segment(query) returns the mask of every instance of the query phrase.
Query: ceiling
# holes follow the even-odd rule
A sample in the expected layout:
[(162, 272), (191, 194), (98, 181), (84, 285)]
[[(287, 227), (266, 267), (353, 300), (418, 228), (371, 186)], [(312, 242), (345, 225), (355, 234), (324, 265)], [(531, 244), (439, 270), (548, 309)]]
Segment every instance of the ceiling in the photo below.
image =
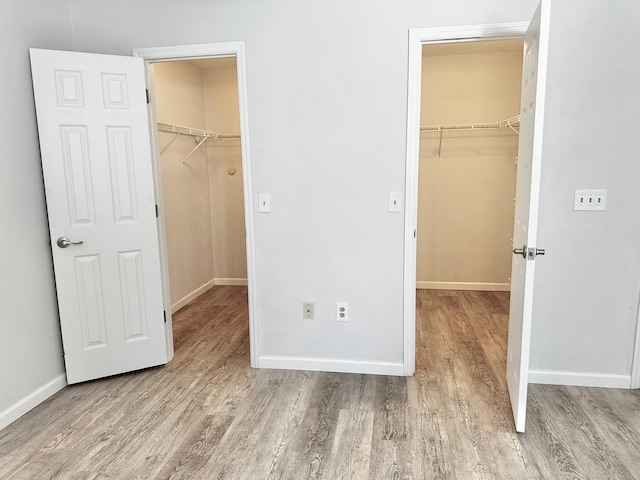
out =
[(425, 44), (422, 48), (422, 56), (426, 57), (450, 55), (475, 54), (487, 53), (510, 52), (522, 52), (523, 48), (523, 39), (508, 39), (506, 40), (478, 41), (467, 41), (447, 43)]

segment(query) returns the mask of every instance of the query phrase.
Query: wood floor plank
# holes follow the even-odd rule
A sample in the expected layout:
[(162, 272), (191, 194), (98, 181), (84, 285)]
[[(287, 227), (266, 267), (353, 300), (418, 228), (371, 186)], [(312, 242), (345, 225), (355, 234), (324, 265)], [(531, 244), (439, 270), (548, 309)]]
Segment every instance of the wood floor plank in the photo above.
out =
[(449, 479), (453, 480), (502, 479), (640, 479), (640, 391), (530, 385), (527, 433), (518, 435), (514, 430), (505, 379), (509, 297), (507, 292), (419, 290), (416, 297), (416, 373), (412, 378), (335, 373), (255, 370), (249, 366), (247, 287), (216, 286), (173, 315), (175, 358), (166, 366), (67, 387), (0, 432), (0, 479), (52, 479), (207, 479), (259, 480), (320, 479)]

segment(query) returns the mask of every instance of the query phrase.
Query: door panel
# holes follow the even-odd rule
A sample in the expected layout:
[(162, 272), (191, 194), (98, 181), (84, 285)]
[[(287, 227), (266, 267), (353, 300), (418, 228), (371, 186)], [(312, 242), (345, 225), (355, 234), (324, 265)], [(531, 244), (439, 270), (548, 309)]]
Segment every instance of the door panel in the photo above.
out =
[[(547, 52), (548, 47), (549, 15), (550, 4), (548, 0), (543, 0), (537, 10), (525, 35), (521, 107), (521, 118), (513, 244), (513, 248), (535, 248), (536, 244), (542, 143), (542, 125), (544, 110)], [(533, 288), (535, 259), (514, 254), (512, 261), (512, 277), (507, 364), (507, 381), (517, 431), (524, 432), (525, 424), (533, 297)]]
[[(147, 116), (143, 60), (139, 58), (30, 49), (32, 72), (57, 292), (68, 382), (74, 383), (162, 364), (169, 360), (167, 353), (151, 152)], [(56, 242), (61, 236), (80, 243), (61, 248)]]

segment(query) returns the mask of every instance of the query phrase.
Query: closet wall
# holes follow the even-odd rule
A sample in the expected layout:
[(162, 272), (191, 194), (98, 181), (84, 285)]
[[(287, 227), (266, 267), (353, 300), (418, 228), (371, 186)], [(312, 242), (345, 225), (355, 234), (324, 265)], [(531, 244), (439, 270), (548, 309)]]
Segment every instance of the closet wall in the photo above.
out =
[[(169, 269), (172, 311), (176, 310), (215, 284), (246, 283), (246, 267), (241, 159), (239, 140), (209, 140), (183, 163), (184, 158), (197, 146), (194, 137), (184, 135), (177, 138), (160, 156)], [(223, 133), (239, 133), (236, 69), (229, 59), (221, 59), (225, 68), (212, 67), (217, 60), (201, 62), (166, 62), (153, 65), (157, 121)], [(160, 150), (174, 139), (174, 134), (160, 132), (159, 137)]]
[[(226, 139), (207, 143), (212, 219), (212, 232), (214, 248), (214, 267), (217, 284), (246, 284), (247, 276), (242, 163), (240, 143), (240, 139)], [(235, 65), (224, 68), (210, 69), (203, 70), (206, 130), (232, 134), (240, 134), (237, 73)]]
[[(417, 261), (417, 287), (490, 290), (508, 290), (511, 265), (511, 243), (513, 224), (518, 138), (511, 130), (490, 133), (462, 132), (443, 136), (441, 143), (438, 134), (421, 134), (419, 177), (419, 207)], [(421, 125), (475, 124), (500, 122), (519, 113), (522, 61), (522, 41), (505, 41), (423, 46)]]

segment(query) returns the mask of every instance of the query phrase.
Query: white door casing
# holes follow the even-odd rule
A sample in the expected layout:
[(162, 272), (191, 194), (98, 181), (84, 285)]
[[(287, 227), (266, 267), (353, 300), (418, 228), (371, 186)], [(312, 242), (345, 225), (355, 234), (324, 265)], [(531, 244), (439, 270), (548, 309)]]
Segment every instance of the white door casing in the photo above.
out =
[[(167, 349), (150, 144), (147, 115), (143, 61), (139, 58), (33, 49), (30, 53), (55, 276), (68, 383), (74, 383), (167, 363), (172, 353)], [(60, 248), (56, 242), (61, 236), (83, 244)]]
[(409, 376), (415, 373), (416, 337), (415, 325), (416, 315), (416, 247), (418, 208), (418, 189), (421, 101), (422, 65), (422, 45), (429, 44), (523, 38), (529, 23), (513, 23), (426, 28), (409, 30), (408, 89), (407, 112), (407, 137), (405, 183), (404, 254), (403, 303), (404, 375)]
[[(253, 224), (253, 209), (252, 166), (250, 150), (250, 141), (245, 43), (241, 41), (144, 48), (133, 49), (133, 55), (144, 59), (146, 66), (147, 80), (151, 98), (155, 98), (151, 64), (157, 62), (206, 59), (212, 58), (235, 57), (237, 76), (242, 165), (247, 266), (250, 353), (251, 367), (261, 368), (259, 345), (259, 324), (257, 302), (255, 238)], [(166, 263), (166, 241), (164, 237), (163, 212), (159, 163), (156, 159), (154, 172), (156, 179), (156, 197), (160, 207), (160, 245), (163, 274), (168, 278), (168, 267)], [(155, 110), (152, 102), (149, 109), (149, 127), (152, 134), (152, 148), (157, 146)], [(167, 285), (166, 298), (167, 312), (170, 312), (170, 298)], [(171, 335), (171, 318), (168, 314), (167, 337)], [(168, 338), (169, 348), (172, 348), (171, 338)], [(160, 156), (156, 152), (155, 159)]]
[(512, 261), (512, 279), (510, 305), (507, 362), (507, 381), (515, 423), (516, 431), (525, 432), (528, 375), (532, 318), (535, 254), (527, 255), (527, 249), (534, 252), (536, 247), (541, 163), (542, 159), (542, 141), (550, 11), (550, 1), (542, 0), (525, 35), (521, 105), (520, 139), (519, 143), (513, 247), (524, 251), (524, 256), (514, 253)]
[[(521, 225), (527, 225), (514, 238), (514, 247), (519, 248), (526, 243), (528, 247), (535, 248), (537, 224), (544, 100), (549, 23), (549, 0), (543, 0), (531, 23), (518, 23), (434, 28), (409, 30), (407, 149), (405, 198), (404, 333), (404, 365), (405, 375), (412, 375), (415, 369), (415, 300), (416, 278), (416, 240), (418, 197), (419, 136), (422, 44), (516, 38), (534, 35), (533, 30), (539, 31), (536, 51), (531, 50), (529, 67), (534, 69), (535, 75), (526, 82), (534, 95), (533, 109), (521, 128), (519, 164), (523, 163), (523, 143), (530, 152), (528, 169), (519, 169), (518, 175), (516, 215), (520, 215)], [(533, 261), (514, 256), (513, 262), (518, 265), (522, 276), (520, 283), (513, 277), (510, 316), (507, 378), (517, 431), (524, 431), (525, 419), (533, 292)], [(528, 135), (531, 139), (523, 141), (523, 137)], [(514, 223), (514, 231), (519, 226)]]

